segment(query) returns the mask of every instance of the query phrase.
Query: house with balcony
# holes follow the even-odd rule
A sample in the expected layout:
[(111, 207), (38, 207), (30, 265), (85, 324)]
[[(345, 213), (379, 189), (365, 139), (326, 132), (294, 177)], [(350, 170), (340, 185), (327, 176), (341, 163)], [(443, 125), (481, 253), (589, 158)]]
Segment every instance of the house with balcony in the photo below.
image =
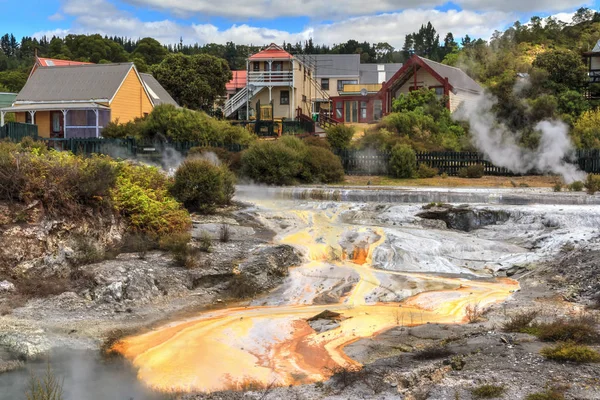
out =
[(249, 120), (253, 118), (265, 120), (280, 119), (295, 119), (299, 108), (303, 114), (310, 115), (312, 93), (314, 89), (313, 76), (313, 71), (299, 59), (293, 56), (275, 44), (271, 44), (263, 50), (247, 58), (247, 71), (233, 71), (233, 79), (226, 85), (228, 97), (224, 106), (224, 115), (228, 118)]
[(589, 99), (600, 99), (600, 85), (596, 85), (600, 83), (600, 39), (591, 51), (583, 53), (584, 61), (587, 67), (588, 71), (588, 87), (586, 93), (586, 97)]
[(392, 111), (392, 102), (402, 94), (406, 94), (422, 88), (429, 88), (435, 90), (440, 99), (446, 99), (446, 106), (452, 113), (463, 103), (476, 102), (483, 91), (482, 87), (459, 68), (446, 65), (414, 55), (386, 81), (380, 84), (372, 85), (363, 84), (355, 85), (345, 85), (339, 96), (331, 98), (334, 109), (333, 117), (336, 121), (344, 123), (373, 123)]
[(16, 121), (38, 125), (38, 136), (53, 138), (81, 138), (100, 137), (103, 128), (110, 122), (125, 123), (149, 114), (156, 105), (167, 103), (177, 105), (174, 101), (156, 80), (149, 74), (139, 74), (133, 62), (118, 64), (86, 64), (43, 66), (36, 67), (23, 88), (18, 94), (10, 107), (0, 108), (0, 126), (4, 125), (5, 114), (14, 113)]

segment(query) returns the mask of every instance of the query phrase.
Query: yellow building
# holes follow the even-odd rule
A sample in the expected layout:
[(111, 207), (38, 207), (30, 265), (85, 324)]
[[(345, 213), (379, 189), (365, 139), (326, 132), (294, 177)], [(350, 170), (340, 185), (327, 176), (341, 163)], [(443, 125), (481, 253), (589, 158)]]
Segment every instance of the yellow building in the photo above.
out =
[(163, 103), (177, 104), (151, 75), (139, 74), (133, 63), (95, 64), (36, 67), (24, 87), (17, 96), (11, 107), (0, 109), (1, 118), (0, 125), (3, 125), (5, 113), (15, 113), (16, 121), (38, 125), (38, 133), (41, 137), (64, 138), (73, 138), (100, 137), (102, 129), (110, 122), (125, 123), (149, 114), (155, 105)]

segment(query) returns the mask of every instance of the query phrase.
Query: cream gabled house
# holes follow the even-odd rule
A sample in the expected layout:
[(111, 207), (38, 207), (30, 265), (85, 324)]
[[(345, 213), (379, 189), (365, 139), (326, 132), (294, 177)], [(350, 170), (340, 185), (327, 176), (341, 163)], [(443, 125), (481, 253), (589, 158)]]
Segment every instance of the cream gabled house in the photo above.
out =
[[(298, 108), (306, 115), (310, 115), (312, 94), (314, 90), (313, 71), (298, 58), (293, 56), (275, 44), (271, 44), (263, 50), (247, 58), (247, 71), (232, 71), (234, 78), (227, 86), (228, 96), (224, 106), (224, 113), (226, 118), (245, 119), (254, 116), (263, 119), (295, 119)], [(272, 114), (267, 116), (271, 107), (262, 107), (272, 104)], [(260, 114), (261, 110), (257, 107), (263, 108), (263, 115)], [(245, 79), (244, 83), (241, 79)]]

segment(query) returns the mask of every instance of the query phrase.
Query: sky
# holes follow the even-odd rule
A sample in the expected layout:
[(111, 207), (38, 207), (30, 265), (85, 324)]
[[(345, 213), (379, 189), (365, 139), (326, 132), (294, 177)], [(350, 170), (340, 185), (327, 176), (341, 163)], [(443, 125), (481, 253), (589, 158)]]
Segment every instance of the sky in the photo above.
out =
[(387, 42), (398, 48), (402, 46), (405, 35), (418, 30), (421, 25), (431, 21), (442, 39), (449, 30), (457, 39), (467, 34), (473, 38), (488, 39), (495, 30), (504, 30), (518, 20), (526, 23), (532, 15), (545, 17), (551, 15), (569, 23), (573, 11), (583, 6), (598, 10), (600, 0), (458, 0), (451, 2), (440, 0), (168, 0), (0, 0), (0, 33), (13, 33), (19, 40), (23, 36), (63, 36), (67, 34), (94, 33), (129, 37), (135, 39), (150, 36), (165, 44), (178, 43), (181, 37), (185, 44), (224, 43), (231, 41), (237, 44), (262, 44), (304, 41), (311, 37), (315, 43), (331, 45), (353, 39), (372, 42)]

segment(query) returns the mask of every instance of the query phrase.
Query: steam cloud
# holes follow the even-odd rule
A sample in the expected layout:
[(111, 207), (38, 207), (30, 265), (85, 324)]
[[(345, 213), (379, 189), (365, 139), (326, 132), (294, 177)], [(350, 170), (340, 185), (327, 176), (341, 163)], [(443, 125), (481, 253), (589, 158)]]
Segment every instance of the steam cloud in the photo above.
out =
[[(561, 175), (566, 183), (585, 180), (586, 174), (575, 165), (567, 162), (574, 155), (574, 147), (568, 135), (569, 128), (564, 122), (556, 120), (541, 121), (533, 128), (541, 134), (539, 146), (534, 150), (521, 147), (518, 142), (521, 133), (511, 131), (505, 124), (499, 122), (493, 111), (493, 106), (497, 103), (497, 98), (485, 92), (475, 102), (465, 103), (453, 114), (455, 119), (469, 122), (473, 138), (473, 143), (494, 165), (506, 168), (515, 173), (527, 173), (533, 171), (544, 173), (553, 173)], [(514, 89), (517, 93), (530, 84), (527, 80), (517, 81)]]

